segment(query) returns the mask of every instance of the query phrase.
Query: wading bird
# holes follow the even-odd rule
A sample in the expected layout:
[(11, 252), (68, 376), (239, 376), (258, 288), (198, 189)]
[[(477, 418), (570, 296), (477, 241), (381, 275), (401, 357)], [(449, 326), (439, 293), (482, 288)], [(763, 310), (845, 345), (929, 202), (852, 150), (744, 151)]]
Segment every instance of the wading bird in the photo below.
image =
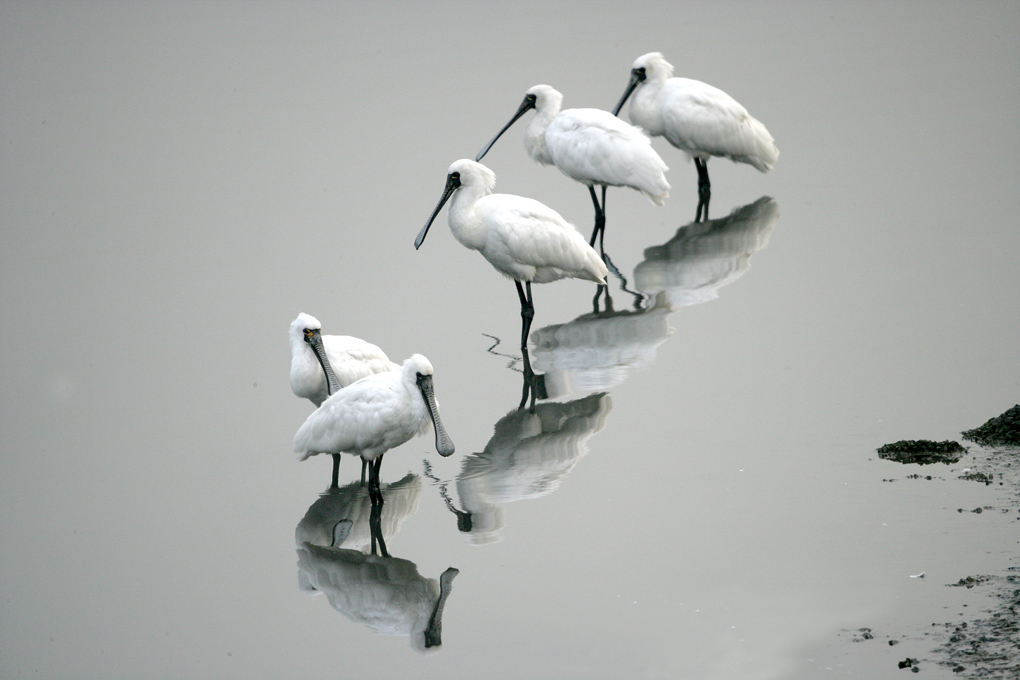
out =
[[(548, 85), (537, 85), (529, 89), (514, 116), (474, 159), (480, 161), (500, 136), (531, 108), (536, 112), (525, 131), (525, 148), (533, 160), (545, 165), (554, 165), (565, 175), (587, 186), (595, 209), (595, 226), (589, 244), (594, 246), (596, 237), (604, 234), (606, 187), (611, 186), (624, 186), (640, 191), (655, 205), (662, 206), (670, 188), (664, 174), (668, 167), (652, 147), (648, 136), (638, 128), (628, 124), (606, 111), (590, 108), (561, 110), (562, 94)], [(602, 186), (601, 205), (595, 191), (595, 186)]]
[(441, 199), (415, 240), (416, 249), (421, 246), (431, 225), (446, 202), (453, 196), (447, 218), (453, 235), (465, 247), (479, 251), (497, 271), (514, 280), (520, 298), (522, 322), (521, 348), (524, 355), (526, 376), (532, 373), (527, 353), (527, 340), (534, 313), (531, 289), (531, 283), (546, 283), (565, 278), (579, 278), (605, 285), (608, 271), (601, 258), (573, 226), (552, 209), (535, 200), (513, 195), (490, 193), (495, 185), (495, 174), (486, 166), (468, 159), (461, 159), (449, 166), (446, 184)]
[(770, 171), (780, 154), (772, 137), (762, 123), (750, 115), (745, 108), (722, 90), (696, 80), (672, 77), (673, 67), (657, 51), (640, 56), (632, 65), (630, 81), (613, 113), (617, 115), (633, 92), (629, 115), (631, 122), (653, 136), (663, 136), (673, 145), (693, 157), (698, 173), (699, 198), (706, 202), (711, 194), (707, 163), (712, 156), (728, 157), (735, 162), (750, 164), (762, 172)]
[[(392, 362), (378, 346), (352, 336), (322, 335), (320, 321), (307, 313), (300, 313), (291, 324), (289, 332), (292, 354), (290, 377), (292, 390), (297, 397), (310, 399), (317, 407), (330, 395), (362, 378), (375, 373), (400, 369), (400, 365)], [(338, 486), (339, 453), (334, 453), (333, 460), (332, 489)], [(365, 469), (363, 464), (362, 479), (364, 483)]]
[(368, 376), (333, 394), (310, 416), (295, 434), (294, 449), (301, 461), (320, 453), (346, 453), (358, 455), (369, 464), (369, 491), (378, 495), (380, 487), (379, 472), (383, 455), (389, 450), (427, 432), (430, 426), (434, 427), (437, 451), (444, 457), (454, 453), (454, 444), (443, 427), (433, 389), (433, 366), (423, 355), (415, 354), (404, 362), (399, 371), (389, 371)]

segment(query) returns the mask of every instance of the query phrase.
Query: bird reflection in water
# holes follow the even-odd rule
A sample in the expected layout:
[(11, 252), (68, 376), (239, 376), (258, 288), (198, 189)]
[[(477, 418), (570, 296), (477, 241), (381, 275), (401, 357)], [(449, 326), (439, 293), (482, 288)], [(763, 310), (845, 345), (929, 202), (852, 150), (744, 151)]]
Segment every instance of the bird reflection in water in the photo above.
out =
[[(679, 308), (717, 298), (719, 288), (737, 279), (748, 270), (752, 254), (766, 246), (779, 214), (777, 202), (768, 196), (737, 208), (724, 218), (693, 222), (680, 228), (674, 237), (664, 245), (646, 248), (645, 259), (634, 270), (634, 290), (629, 290), (627, 280), (606, 256), (606, 264), (625, 292), (635, 297), (634, 309), (615, 311), (607, 288), (601, 286), (595, 300), (595, 310), (566, 323), (543, 327), (530, 333), (530, 363), (537, 378), (532, 383), (542, 388), (537, 398), (560, 398), (572, 394), (607, 391), (622, 383), (633, 370), (646, 368), (656, 359), (657, 348), (673, 333), (667, 318)], [(598, 310), (599, 296), (605, 292), (605, 311)], [(529, 383), (525, 381), (525, 398)]]
[(440, 491), (448, 507), (457, 517), (458, 530), (467, 534), (473, 544), (486, 544), (501, 540), (501, 532), (505, 524), (504, 505), (514, 501), (537, 498), (555, 491), (565, 477), (588, 451), (587, 442), (591, 436), (602, 430), (612, 406), (609, 394), (599, 393), (569, 402), (552, 402), (537, 404), (533, 411), (519, 409), (512, 411), (496, 423), (493, 435), (482, 452), (466, 456), (455, 484), (462, 508), (457, 508), (447, 493), (447, 484), (440, 484)]
[(663, 296), (652, 298), (652, 304), (642, 309), (583, 314), (570, 322), (542, 327), (531, 334), (534, 370), (544, 373), (544, 386), (551, 399), (569, 394), (608, 390), (622, 383), (631, 370), (645, 368), (654, 361), (657, 349), (673, 332), (667, 320), (672, 311)]
[(765, 196), (752, 203), (734, 209), (728, 216), (712, 220), (696, 221), (681, 227), (673, 237), (663, 245), (645, 248), (644, 259), (634, 270), (634, 283), (638, 290), (649, 296), (666, 295), (671, 306), (678, 307), (702, 303), (718, 297), (718, 289), (736, 280), (748, 270), (752, 254), (767, 246), (771, 232), (779, 216), (778, 203), (772, 198)]
[(296, 529), (299, 588), (313, 594), (325, 594), (331, 606), (352, 621), (363, 624), (380, 634), (409, 637), (413, 649), (425, 653), (437, 651), (442, 645), (442, 615), (458, 569), (449, 567), (437, 579), (422, 577), (413, 562), (390, 556), (385, 541), (396, 535), (405, 519), (417, 511), (422, 486), (420, 477), (410, 473), (399, 481), (381, 486), (379, 498), (357, 482), (328, 491), (312, 504)]
[(418, 475), (409, 473), (396, 482), (381, 485), (381, 491), (384, 501), (373, 505), (369, 489), (358, 482), (327, 490), (313, 503), (297, 526), (294, 539), (299, 546), (305, 542), (324, 547), (358, 550), (375, 549), (371, 545), (372, 537), (370, 527), (373, 512), (378, 507), (381, 547), (385, 555), (385, 542), (397, 534), (404, 521), (418, 511), (422, 482)]

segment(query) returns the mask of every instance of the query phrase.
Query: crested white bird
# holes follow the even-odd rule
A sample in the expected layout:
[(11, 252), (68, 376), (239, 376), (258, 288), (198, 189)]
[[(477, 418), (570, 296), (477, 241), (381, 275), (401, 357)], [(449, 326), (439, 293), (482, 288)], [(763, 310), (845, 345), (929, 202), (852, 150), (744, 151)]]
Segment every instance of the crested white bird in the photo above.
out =
[[(290, 378), (292, 390), (296, 396), (309, 399), (318, 407), (333, 392), (371, 374), (400, 369), (400, 365), (392, 362), (378, 346), (355, 337), (343, 335), (322, 335), (320, 321), (307, 313), (300, 313), (291, 323), (289, 332), (292, 355)], [(328, 363), (340, 386), (330, 391), (325, 367)]]
[(441, 421), (433, 387), (433, 366), (423, 355), (415, 354), (404, 362), (399, 371), (388, 371), (367, 376), (331, 395), (300, 427), (294, 438), (294, 449), (301, 461), (320, 453), (346, 453), (360, 455), (363, 460), (370, 463), (369, 488), (377, 494), (380, 488), (379, 473), (382, 457), (385, 453), (434, 427), (437, 452), (444, 457), (454, 453), (454, 446)]
[(527, 351), (527, 339), (534, 313), (531, 289), (531, 283), (546, 283), (565, 278), (579, 278), (604, 285), (608, 271), (602, 259), (573, 226), (552, 209), (533, 199), (512, 195), (490, 193), (495, 185), (495, 174), (487, 167), (469, 159), (460, 159), (449, 167), (445, 188), (439, 202), (415, 241), (416, 249), (420, 247), (436, 217), (446, 202), (453, 196), (447, 219), (453, 235), (465, 247), (479, 251), (497, 271), (515, 281), (521, 305), (522, 325), (521, 349)]
[(663, 136), (673, 145), (693, 157), (698, 172), (699, 196), (706, 201), (711, 194), (707, 163), (712, 156), (728, 157), (735, 162), (750, 164), (762, 172), (768, 172), (776, 163), (779, 153), (772, 137), (762, 123), (750, 115), (744, 107), (722, 90), (700, 81), (672, 76), (673, 68), (659, 52), (652, 52), (641, 56), (632, 64), (630, 82), (612, 113), (617, 114), (633, 92), (629, 115), (631, 122), (653, 136)]
[[(479, 153), (475, 160), (480, 161), (500, 136), (526, 112), (535, 108), (535, 115), (526, 127), (524, 140), (525, 148), (533, 160), (545, 165), (554, 165), (564, 174), (588, 187), (595, 210), (595, 226), (589, 243), (593, 246), (597, 235), (604, 234), (606, 186), (624, 186), (640, 191), (655, 205), (663, 206), (670, 187), (664, 175), (667, 166), (651, 145), (649, 137), (640, 129), (623, 121), (607, 111), (591, 108), (561, 110), (563, 95), (549, 85), (540, 84), (529, 89), (514, 116)], [(601, 205), (594, 189), (596, 185), (603, 187)]]
[[(317, 318), (305, 313), (300, 313), (290, 325), (289, 333), (292, 352), (290, 379), (292, 390), (296, 396), (309, 399), (318, 407), (331, 394), (365, 376), (386, 371), (399, 370), (400, 366), (390, 360), (378, 346), (352, 336), (321, 335), (321, 324)], [(334, 452), (331, 488), (337, 488), (340, 454)], [(365, 476), (365, 466), (363, 462), (362, 471), (362, 483)]]

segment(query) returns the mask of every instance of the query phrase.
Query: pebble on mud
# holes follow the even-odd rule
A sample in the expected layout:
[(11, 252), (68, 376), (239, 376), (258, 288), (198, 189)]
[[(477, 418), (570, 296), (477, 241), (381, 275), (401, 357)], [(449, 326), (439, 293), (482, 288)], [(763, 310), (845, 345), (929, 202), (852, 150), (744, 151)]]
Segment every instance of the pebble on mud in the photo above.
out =
[(914, 658), (907, 657), (904, 661), (898, 662), (898, 668), (902, 669), (909, 668), (914, 672), (919, 672), (919, 660)]

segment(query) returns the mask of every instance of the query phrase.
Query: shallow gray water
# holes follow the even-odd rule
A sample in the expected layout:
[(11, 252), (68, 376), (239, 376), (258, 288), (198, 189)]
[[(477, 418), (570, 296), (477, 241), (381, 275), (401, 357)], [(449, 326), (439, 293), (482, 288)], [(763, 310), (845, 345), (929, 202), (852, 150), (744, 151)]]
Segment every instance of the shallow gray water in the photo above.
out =
[[(904, 478), (916, 470), (876, 459), (875, 447), (897, 439), (951, 439), (1020, 401), (1020, 199), (1019, 10), (1011, 3), (922, 4), (432, 3), (321, 4), (7, 3), (0, 6), (2, 285), (0, 484), (0, 674), (5, 677), (734, 678), (898, 677), (897, 659), (922, 657), (925, 677), (955, 677), (934, 663), (930, 623), (965, 619), (984, 606), (981, 593), (944, 584), (1016, 564), (1016, 517), (956, 510), (996, 503), (996, 491), (940, 468), (941, 484)], [(511, 359), (521, 323), (514, 287), (451, 237), (443, 214), (419, 252), (411, 244), (439, 197), (449, 163), (475, 154), (512, 114), (528, 86), (545, 81), (564, 92), (566, 106), (611, 108), (623, 91), (633, 59), (660, 49), (681, 74), (721, 86), (767, 125), (782, 153), (771, 174), (715, 160), (711, 219), (750, 206), (698, 237), (694, 167), (660, 138), (654, 144), (670, 166), (671, 198), (659, 209), (633, 191), (610, 190), (606, 248), (631, 290), (671, 283), (640, 315), (614, 278), (615, 316), (591, 321), (593, 286), (573, 280), (535, 287), (534, 359), (557, 397), (533, 418), (514, 413), (522, 385)], [(306, 590), (294, 530), (329, 482), (328, 457), (296, 463), (290, 440), (312, 407), (289, 392), (287, 326), (300, 310), (318, 316), (327, 332), (366, 337), (399, 361), (417, 351), (431, 359), (444, 421), (459, 450), (443, 460), (426, 437), (388, 453), (381, 475), (410, 496), (386, 505), (387, 548), (410, 580), (459, 569), (442, 619), (442, 651), (424, 658), (405, 637), (375, 634)], [(520, 123), (486, 156), (500, 191), (537, 198), (589, 233), (592, 209), (584, 188), (525, 156)], [(897, 646), (851, 642), (860, 626), (904, 640)], [(455, 508), (491, 522), (461, 533), (440, 489)], [(342, 484), (357, 476), (350, 459), (341, 468)]]

